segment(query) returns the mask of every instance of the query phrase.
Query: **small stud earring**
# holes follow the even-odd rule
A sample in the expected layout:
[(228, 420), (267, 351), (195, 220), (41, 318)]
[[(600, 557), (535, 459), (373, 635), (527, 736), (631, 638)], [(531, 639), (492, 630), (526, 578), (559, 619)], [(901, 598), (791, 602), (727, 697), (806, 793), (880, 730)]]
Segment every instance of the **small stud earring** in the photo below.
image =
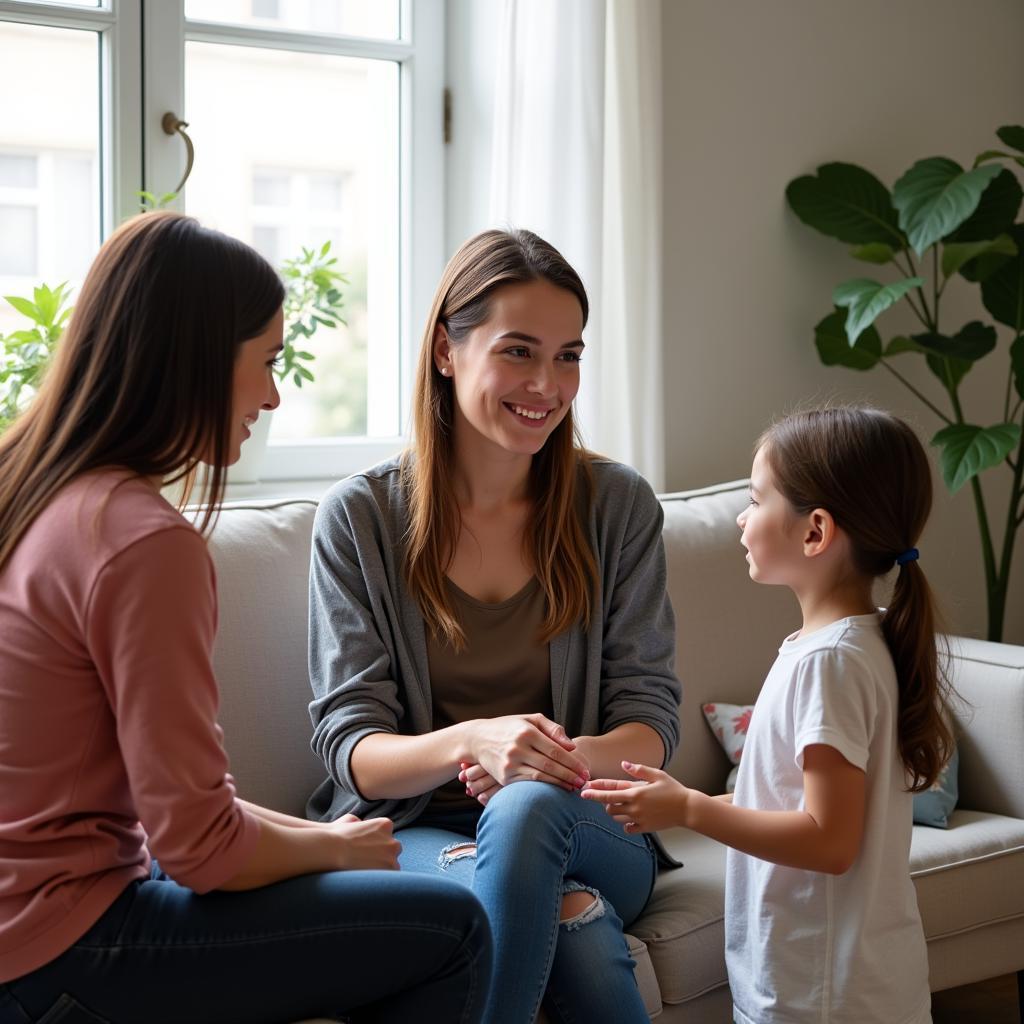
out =
[(450, 369), (447, 367), (441, 367), (440, 371), (442, 375), (447, 377), (450, 373)]

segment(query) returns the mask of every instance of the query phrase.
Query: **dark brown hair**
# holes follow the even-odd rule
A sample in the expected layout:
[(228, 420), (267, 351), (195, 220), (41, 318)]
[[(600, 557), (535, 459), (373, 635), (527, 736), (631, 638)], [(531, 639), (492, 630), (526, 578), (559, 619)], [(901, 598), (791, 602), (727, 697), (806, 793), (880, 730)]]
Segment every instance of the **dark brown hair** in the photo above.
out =
[[(488, 320), (495, 291), (506, 285), (542, 279), (571, 293), (579, 300), (584, 326), (590, 311), (586, 291), (577, 273), (554, 247), (531, 232), (489, 230), (466, 241), (449, 261), (438, 286), (424, 330), (413, 392), (414, 443), (403, 459), (403, 474), (411, 507), (405, 563), (407, 581), (429, 628), (458, 650), (465, 641), (443, 580), (453, 557), (461, 523), (453, 484), (454, 391), (451, 380), (441, 375), (434, 362), (434, 340), (438, 324), (444, 327), (453, 346), (460, 344), (473, 329)], [(570, 409), (531, 462), (529, 484), (535, 511), (524, 539), (524, 552), (546, 595), (546, 613), (539, 638), (545, 643), (580, 620), (589, 624), (598, 571), (580, 514), (591, 494), (590, 455), (581, 445)]]
[[(850, 540), (855, 570), (871, 578), (883, 576), (892, 569), (897, 557), (915, 547), (929, 515), (932, 501), (931, 469), (921, 443), (908, 425), (887, 412), (865, 407), (840, 406), (794, 413), (771, 426), (758, 441), (770, 468), (774, 485), (800, 515), (818, 508), (828, 511)], [(899, 566), (892, 597), (882, 619), (882, 630), (894, 663), (899, 689), (898, 738), (900, 753), (915, 792), (931, 787), (953, 750), (953, 737), (948, 721), (948, 683), (938, 663), (935, 609), (931, 589), (917, 559)]]
[(26, 530), (59, 489), (84, 472), (103, 467), (123, 467), (139, 475), (185, 481), (186, 499), (201, 462), (207, 465), (202, 486), (206, 505), (199, 528), (207, 529), (223, 496), (230, 439), (233, 372), (239, 344), (262, 333), (282, 304), (285, 290), (273, 268), (249, 246), (222, 233), (201, 227), (194, 219), (171, 212), (153, 212), (128, 220), (105, 242), (88, 273), (67, 328), (38, 393), (28, 410), (0, 437), (0, 569)]

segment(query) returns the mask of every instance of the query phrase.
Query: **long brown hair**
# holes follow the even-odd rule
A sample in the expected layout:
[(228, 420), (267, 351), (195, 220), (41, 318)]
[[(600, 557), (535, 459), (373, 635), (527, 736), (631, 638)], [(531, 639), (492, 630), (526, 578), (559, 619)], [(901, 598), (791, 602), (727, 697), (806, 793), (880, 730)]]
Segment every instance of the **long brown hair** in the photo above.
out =
[(262, 332), (281, 306), (285, 291), (274, 269), (248, 245), (174, 212), (153, 212), (128, 220), (105, 242), (89, 270), (65, 334), (32, 404), (0, 438), (0, 570), (31, 523), (59, 489), (84, 472), (103, 467), (123, 467), (141, 476), (185, 481), (185, 500), (203, 460), (205, 509), (198, 526), (207, 529), (223, 496), (230, 439), (233, 371), (238, 345)]
[[(459, 345), (471, 330), (488, 320), (495, 291), (506, 285), (542, 279), (572, 293), (580, 303), (584, 326), (590, 311), (586, 291), (577, 273), (554, 247), (531, 232), (488, 230), (464, 242), (445, 268), (425, 326), (414, 385), (413, 404), (414, 445), (403, 455), (403, 478), (410, 504), (410, 524), (406, 539), (405, 576), (429, 629), (459, 651), (466, 643), (445, 584), (445, 574), (453, 559), (461, 523), (453, 482), (454, 450), (454, 397), (452, 381), (438, 372), (433, 356), (436, 328), (443, 325), (452, 344)], [(597, 578), (596, 559), (588, 541), (583, 514), (592, 493), (590, 454), (581, 446), (571, 408), (531, 462), (528, 490), (535, 509), (523, 538), (524, 556), (533, 568), (545, 593), (546, 611), (539, 638), (543, 643), (581, 621), (589, 625)]]
[[(889, 573), (898, 557), (916, 546), (932, 505), (932, 481), (928, 459), (920, 442), (907, 423), (886, 412), (866, 407), (839, 406), (795, 413), (772, 425), (758, 440), (771, 470), (774, 485), (800, 515), (819, 507), (829, 512), (850, 540), (855, 570), (873, 579)], [(948, 716), (949, 683), (938, 662), (935, 607), (931, 589), (917, 559), (899, 565), (893, 594), (880, 624), (895, 667), (899, 690), (897, 734), (901, 758), (915, 792), (930, 788), (952, 752), (954, 743)]]

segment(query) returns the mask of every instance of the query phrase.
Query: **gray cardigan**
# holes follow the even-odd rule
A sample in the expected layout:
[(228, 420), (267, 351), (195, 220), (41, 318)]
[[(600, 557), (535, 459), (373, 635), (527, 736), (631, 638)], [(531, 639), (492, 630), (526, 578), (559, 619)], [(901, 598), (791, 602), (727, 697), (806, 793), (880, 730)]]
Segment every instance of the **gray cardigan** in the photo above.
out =
[[(414, 821), (431, 796), (368, 801), (359, 794), (351, 772), (351, 751), (364, 736), (377, 731), (421, 735), (433, 727), (424, 620), (403, 579), (402, 558), (409, 513), (396, 458), (335, 484), (320, 503), (314, 523), (310, 580), (309, 669), (314, 698), (309, 707), (314, 729), (312, 747), (325, 763), (329, 775), (311, 796), (306, 813), (317, 820), (331, 820), (345, 813), (392, 818), (396, 828)], [(674, 617), (667, 594), (661, 506), (647, 482), (630, 467), (601, 459), (593, 464), (595, 488), (587, 526), (599, 568), (598, 597), (599, 620), (588, 632), (577, 626), (549, 642), (553, 714), (571, 736), (600, 734), (626, 722), (646, 723), (661, 735), (668, 760), (678, 744), (681, 689), (674, 673)]]

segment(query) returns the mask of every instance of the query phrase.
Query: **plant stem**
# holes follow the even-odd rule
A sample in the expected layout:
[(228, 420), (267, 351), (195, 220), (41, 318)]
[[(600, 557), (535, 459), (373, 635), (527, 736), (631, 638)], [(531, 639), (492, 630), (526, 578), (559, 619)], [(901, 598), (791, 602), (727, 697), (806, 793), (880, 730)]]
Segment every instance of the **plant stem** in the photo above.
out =
[[(930, 329), (926, 306), (922, 301), (923, 311), (913, 302), (912, 293), (908, 292), (904, 297), (910, 306), (917, 318), (926, 329)], [(895, 253), (891, 261), (906, 278), (917, 276), (915, 268), (908, 251), (905, 253), (907, 265), (906, 267), (901, 266), (897, 261)], [(916, 289), (920, 292), (920, 288)]]
[[(970, 480), (982, 546), (983, 561), (988, 599), (988, 640), (1001, 640), (1003, 615), (1005, 603), (1005, 585), (1001, 585), (1000, 577), (996, 570), (995, 553), (982, 489), (979, 478), (976, 474)], [(948, 388), (957, 424), (964, 424), (964, 419), (960, 402), (955, 389)], [(1006, 540), (1004, 536), (1004, 558), (1006, 555)]]
[(936, 406), (905, 377), (896, 370), (883, 359), (879, 361), (881, 365), (893, 375), (924, 404), (937, 416), (948, 425), (952, 425), (954, 421)]
[(1022, 431), (1017, 453), (1016, 462), (1010, 496), (1008, 515), (1003, 540), (1002, 553), (995, 591), (990, 591), (989, 600), (989, 613), (988, 636), (990, 640), (1001, 641), (1002, 637), (1006, 600), (1010, 576), (1010, 570), (1017, 531), (1024, 520), (1024, 512), (1018, 513), (1018, 506), (1024, 497), (1024, 488), (1021, 483), (1024, 478), (1024, 431)]

